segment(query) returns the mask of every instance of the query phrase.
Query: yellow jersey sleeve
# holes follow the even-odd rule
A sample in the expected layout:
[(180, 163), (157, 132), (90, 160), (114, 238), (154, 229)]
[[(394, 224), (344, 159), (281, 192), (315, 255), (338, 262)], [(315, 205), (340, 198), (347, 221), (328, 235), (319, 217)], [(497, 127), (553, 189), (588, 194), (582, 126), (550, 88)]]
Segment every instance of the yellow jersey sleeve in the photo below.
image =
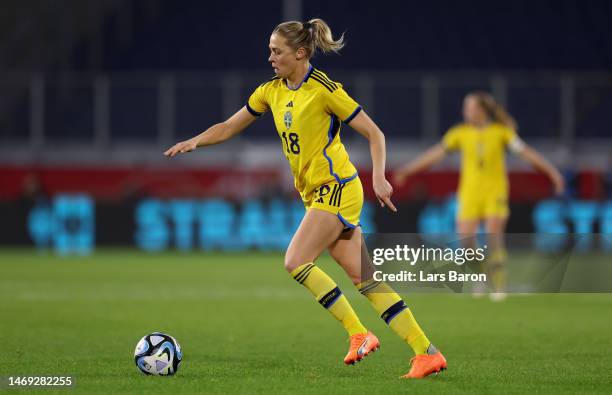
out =
[(269, 109), (269, 106), (267, 98), (267, 91), (266, 87), (267, 83), (265, 83), (256, 88), (255, 90), (251, 95), (248, 100), (246, 106), (247, 110), (254, 116), (259, 117)]
[(342, 121), (347, 124), (363, 109), (355, 100), (350, 97), (342, 87), (340, 87), (330, 92), (326, 92), (326, 109), (328, 113), (336, 115)]
[(508, 127), (504, 127), (503, 130), (502, 135), (503, 141), (506, 146), (510, 144), (516, 137), (517, 139), (517, 135), (514, 129)]
[(461, 141), (460, 129), (457, 127), (453, 127), (447, 131), (443, 137), (442, 142), (444, 148), (448, 151), (454, 151), (460, 149), (460, 139)]
[(522, 151), (525, 145), (518, 135), (515, 130), (509, 127), (504, 127), (502, 133), (502, 137), (504, 146), (514, 153), (518, 153)]

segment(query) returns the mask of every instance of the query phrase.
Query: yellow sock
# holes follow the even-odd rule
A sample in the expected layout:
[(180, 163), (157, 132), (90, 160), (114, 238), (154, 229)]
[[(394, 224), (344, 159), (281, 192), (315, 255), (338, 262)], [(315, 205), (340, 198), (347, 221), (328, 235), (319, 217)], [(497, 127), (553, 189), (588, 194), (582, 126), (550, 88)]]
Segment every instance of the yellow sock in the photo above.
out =
[(408, 343), (417, 355), (427, 353), (430, 342), (416, 321), (410, 310), (401, 298), (389, 285), (384, 282), (372, 280), (358, 284), (357, 287), (362, 294), (367, 297), (381, 317), (398, 335)]
[(350, 336), (360, 333), (367, 333), (367, 329), (362, 324), (346, 298), (342, 293), (335, 282), (324, 272), (312, 263), (307, 263), (297, 268), (291, 272), (291, 276), (310, 291), (321, 305), (325, 308), (338, 320), (339, 320)]

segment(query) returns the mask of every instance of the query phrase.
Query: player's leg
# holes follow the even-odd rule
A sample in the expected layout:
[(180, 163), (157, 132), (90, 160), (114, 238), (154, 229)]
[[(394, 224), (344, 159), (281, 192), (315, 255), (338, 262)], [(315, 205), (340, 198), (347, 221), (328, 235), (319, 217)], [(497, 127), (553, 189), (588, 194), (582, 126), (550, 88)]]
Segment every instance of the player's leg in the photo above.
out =
[(309, 209), (305, 215), (298, 229), (292, 239), (285, 255), (285, 267), (295, 280), (306, 287), (315, 297), (317, 301), (339, 321), (347, 331), (349, 335), (364, 334), (368, 331), (362, 324), (346, 298), (342, 293), (335, 282), (322, 270), (314, 264), (315, 259), (331, 244), (336, 240), (342, 231), (343, 225), (334, 214), (319, 209)]
[(461, 239), (462, 246), (465, 247), (476, 248), (476, 242), (475, 235), (476, 235), (481, 221), (484, 208), (482, 201), (482, 197), (474, 193), (459, 193), (457, 203), (458, 201), (458, 209), (456, 217), (456, 233)]
[[(481, 221), (478, 219), (458, 217), (456, 223), (457, 234), (460, 238), (462, 248), (469, 248), (473, 249), (477, 248), (477, 232)], [(487, 290), (487, 282), (473, 282), (471, 290), (472, 294), (475, 298), (480, 298), (486, 296)], [(462, 266), (462, 270), (468, 273), (485, 273), (486, 269), (485, 264), (478, 262), (474, 262)]]
[(505, 250), (504, 236), (507, 222), (507, 217), (489, 217), (485, 219), (485, 225), (486, 231), (488, 235), (488, 244), (492, 250)]
[(360, 227), (344, 233), (329, 248), (330, 255), (345, 271), (358, 289), (372, 304), (374, 308), (392, 329), (413, 348), (415, 354), (425, 354), (430, 343), (410, 311), (401, 298), (387, 283), (380, 281), (375, 281), (372, 276), (373, 272), (365, 242), (363, 239)]
[(467, 219), (461, 218), (457, 218), (456, 223), (456, 232), (461, 241), (462, 247), (467, 248), (477, 248), (477, 243), (476, 237), (480, 224), (481, 220), (471, 218)]
[[(469, 248), (474, 249), (478, 247), (477, 239), (477, 235), (484, 209), (483, 196), (470, 191), (458, 194), (458, 210), (456, 220), (456, 232), (463, 248)], [(472, 262), (461, 266), (461, 269), (467, 273), (486, 273), (486, 269), (485, 264), (478, 262)], [(487, 292), (487, 282), (473, 282), (471, 285), (471, 292), (474, 297), (479, 298), (484, 297)]]
[[(351, 242), (355, 237), (356, 232), (361, 237), (359, 227), (357, 232), (348, 228), (343, 231), (338, 239), (329, 248), (330, 255), (340, 264), (351, 279), (354, 284), (358, 284), (361, 282), (362, 274), (359, 261), (351, 265), (343, 265), (339, 259), (345, 259), (344, 256), (350, 256), (350, 259), (359, 260), (362, 255), (359, 249), (362, 243), (357, 243)], [(380, 343), (378, 339), (371, 331), (364, 334), (358, 334), (351, 336), (350, 341), (349, 350), (344, 360), (346, 364), (352, 364), (359, 361), (380, 347)]]
[[(477, 241), (476, 237), (481, 221), (482, 205), (479, 198), (472, 196), (462, 196), (459, 197), (458, 204), (458, 210), (456, 220), (456, 231), (457, 235), (460, 239), (461, 246), (464, 248), (477, 248)], [(478, 268), (469, 268), (469, 269), (478, 271)]]
[(487, 262), (487, 266), (489, 278), (489, 283), (491, 284), (492, 292), (490, 295), (492, 300), (499, 301), (505, 299), (506, 275), (505, 264), (507, 257), (507, 253), (505, 248), (504, 235), (507, 222), (507, 216), (493, 216), (485, 219), (485, 224), (490, 252)]
[(411, 346), (417, 356), (410, 371), (405, 377), (423, 377), (446, 368), (446, 361), (440, 352), (433, 346), (416, 321), (411, 311), (400, 297), (386, 282), (376, 281), (372, 278), (373, 270), (367, 249), (362, 234), (361, 229), (358, 227), (342, 234), (329, 248), (330, 254), (346, 272), (361, 293), (366, 296), (383, 320), (405, 341)]

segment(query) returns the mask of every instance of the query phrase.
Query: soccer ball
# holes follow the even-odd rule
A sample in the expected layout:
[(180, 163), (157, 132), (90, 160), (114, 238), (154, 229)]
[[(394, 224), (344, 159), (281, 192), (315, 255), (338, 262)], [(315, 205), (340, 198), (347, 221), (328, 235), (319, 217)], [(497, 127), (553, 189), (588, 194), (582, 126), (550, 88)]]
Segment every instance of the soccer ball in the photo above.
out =
[(149, 375), (175, 375), (182, 360), (182, 354), (180, 346), (176, 340), (171, 336), (159, 332), (155, 332), (145, 336), (137, 343), (134, 355), (135, 364), (142, 373)]

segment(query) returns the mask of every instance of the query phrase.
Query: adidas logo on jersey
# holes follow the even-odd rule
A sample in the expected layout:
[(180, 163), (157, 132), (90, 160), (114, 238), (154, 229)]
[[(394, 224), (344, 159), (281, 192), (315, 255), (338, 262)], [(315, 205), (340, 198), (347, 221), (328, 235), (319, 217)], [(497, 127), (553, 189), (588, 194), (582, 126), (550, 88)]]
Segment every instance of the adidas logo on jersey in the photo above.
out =
[(293, 107), (293, 101), (291, 101), (285, 106), (288, 107)]

